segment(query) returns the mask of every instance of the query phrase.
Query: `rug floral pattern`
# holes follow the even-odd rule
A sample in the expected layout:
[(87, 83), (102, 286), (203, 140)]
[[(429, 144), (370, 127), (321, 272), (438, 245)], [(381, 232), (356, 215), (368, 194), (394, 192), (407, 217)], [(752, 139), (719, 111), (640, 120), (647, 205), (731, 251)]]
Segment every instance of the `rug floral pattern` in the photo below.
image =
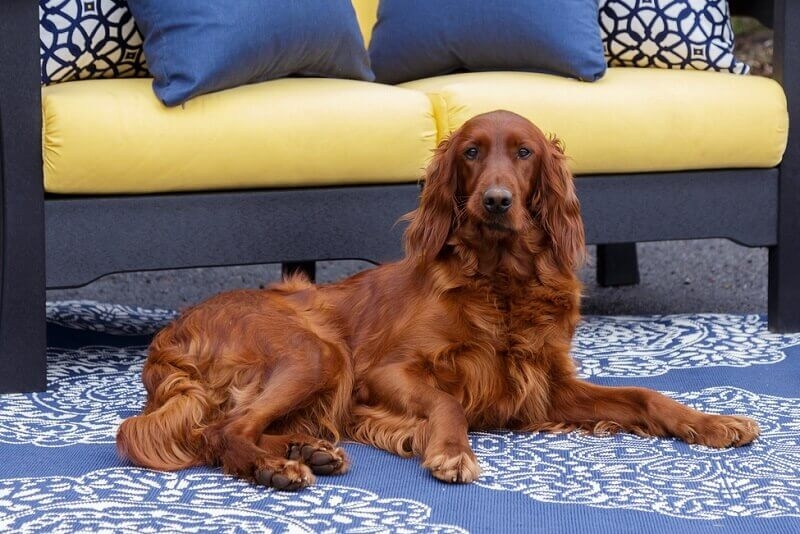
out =
[[(64, 531), (87, 530), (185, 531), (378, 532), (464, 532), (480, 526), (465, 520), (452, 520), (448, 494), (468, 500), (510, 498), (528, 514), (538, 506), (578, 507), (590, 513), (629, 511), (664, 517), (712, 522), (728, 519), (800, 519), (800, 335), (771, 334), (760, 316), (684, 315), (657, 317), (588, 317), (580, 326), (573, 349), (582, 376), (597, 382), (652, 386), (675, 399), (707, 412), (747, 414), (759, 421), (763, 435), (750, 446), (720, 451), (669, 439), (642, 438), (631, 435), (591, 436), (576, 432), (564, 434), (474, 433), (469, 436), (484, 472), (475, 485), (457, 488), (431, 482), (414, 460), (403, 461), (359, 445), (345, 444), (369, 472), (388, 466), (383, 479), (361, 484), (357, 461), (351, 474), (319, 480), (319, 484), (294, 495), (258, 488), (206, 468), (163, 474), (134, 467), (118, 459), (77, 473), (42, 476), (22, 470), (10, 476), (0, 475), (0, 530)], [(0, 396), (0, 453), (5, 459), (32, 454), (68, 455), (101, 450), (109, 458), (118, 424), (141, 408), (145, 394), (139, 378), (147, 347), (140, 343), (48, 348), (48, 392)], [(82, 302), (48, 303), (48, 321), (58, 327), (122, 336), (150, 334), (174, 318), (175, 312)], [(682, 387), (686, 380), (709, 382), (702, 387)], [(781, 369), (777, 379), (764, 377), (770, 368)], [(416, 480), (407, 490), (404, 477)], [(769, 383), (768, 392), (758, 384)]]

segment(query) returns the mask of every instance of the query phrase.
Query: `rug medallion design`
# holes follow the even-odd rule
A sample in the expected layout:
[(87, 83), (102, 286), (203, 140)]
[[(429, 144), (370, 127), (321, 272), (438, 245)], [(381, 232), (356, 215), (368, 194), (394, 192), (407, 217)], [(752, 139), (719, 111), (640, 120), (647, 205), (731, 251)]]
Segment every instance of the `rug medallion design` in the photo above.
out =
[(48, 351), (48, 391), (34, 394), (0, 395), (0, 530), (63, 532), (83, 531), (404, 532), (533, 531), (532, 524), (551, 532), (574, 532), (598, 521), (647, 524), (649, 531), (733, 529), (769, 532), (800, 530), (800, 335), (770, 334), (760, 316), (694, 315), (639, 317), (587, 317), (580, 326), (573, 349), (582, 376), (599, 384), (648, 386), (706, 412), (746, 414), (758, 420), (763, 433), (752, 445), (738, 449), (716, 450), (671, 439), (642, 438), (632, 435), (592, 436), (577, 432), (564, 434), (477, 432), (469, 436), (484, 473), (474, 485), (449, 487), (434, 480), (413, 460), (404, 460), (359, 444), (344, 444), (354, 462), (350, 473), (337, 477), (320, 477), (314, 487), (294, 494), (258, 488), (206, 467), (168, 474), (137, 468), (116, 457), (113, 442), (119, 422), (139, 411), (146, 397), (139, 378), (146, 353), (147, 337), (174, 317), (176, 312), (83, 302), (48, 303), (48, 321), (53, 340)]

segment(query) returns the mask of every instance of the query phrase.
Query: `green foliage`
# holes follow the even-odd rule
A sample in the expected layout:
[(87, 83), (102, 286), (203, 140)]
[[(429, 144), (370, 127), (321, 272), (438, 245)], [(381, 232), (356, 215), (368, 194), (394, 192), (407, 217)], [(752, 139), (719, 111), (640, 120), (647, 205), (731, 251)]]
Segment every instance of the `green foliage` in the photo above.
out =
[(735, 36), (749, 35), (764, 28), (755, 18), (748, 17), (735, 16), (731, 18), (732, 26)]

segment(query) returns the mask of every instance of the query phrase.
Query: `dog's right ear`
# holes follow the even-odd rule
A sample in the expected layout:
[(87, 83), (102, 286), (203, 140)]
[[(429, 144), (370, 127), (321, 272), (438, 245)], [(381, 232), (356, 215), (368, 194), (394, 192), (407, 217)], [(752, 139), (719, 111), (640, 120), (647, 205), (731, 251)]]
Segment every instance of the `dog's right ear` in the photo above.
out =
[(457, 220), (456, 192), (457, 188), (457, 168), (455, 160), (456, 132), (448, 139), (441, 142), (435, 151), (433, 159), (427, 167), (422, 191), (418, 208), (404, 217), (410, 224), (404, 235), (406, 256), (417, 258), (418, 262), (426, 263), (434, 260), (444, 246)]

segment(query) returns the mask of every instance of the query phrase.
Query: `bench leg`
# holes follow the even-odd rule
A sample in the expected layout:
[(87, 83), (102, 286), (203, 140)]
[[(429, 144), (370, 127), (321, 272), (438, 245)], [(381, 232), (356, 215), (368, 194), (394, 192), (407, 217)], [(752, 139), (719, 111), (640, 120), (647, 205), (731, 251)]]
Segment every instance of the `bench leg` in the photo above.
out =
[(771, 331), (783, 333), (800, 332), (800, 211), (798, 211), (797, 200), (800, 196), (800, 163), (795, 174), (788, 174), (791, 168), (787, 165), (781, 168), (781, 182), (778, 214), (778, 245), (769, 248), (768, 263), (768, 324)]
[(306, 261), (302, 262), (286, 262), (282, 264), (282, 274), (283, 278), (295, 274), (305, 274), (311, 282), (315, 282), (316, 272), (316, 262), (312, 261)]
[[(46, 346), (44, 252), (42, 248), (39, 254), (24, 254), (15, 258), (12, 253), (2, 255), (2, 287), (0, 291), (0, 393), (18, 393), (46, 390)], [(3, 228), (3, 238), (6, 250), (18, 248), (20, 244), (8, 243), (8, 228)]]
[(602, 287), (633, 285), (638, 284), (640, 280), (636, 243), (621, 243), (619, 244), (609, 244), (597, 245), (597, 263), (596, 267), (597, 283)]
[(770, 248), (769, 253), (768, 308), (768, 323), (770, 331), (783, 333), (800, 332), (800, 244), (798, 239), (793, 239), (796, 243), (794, 248), (787, 245), (782, 245)]

